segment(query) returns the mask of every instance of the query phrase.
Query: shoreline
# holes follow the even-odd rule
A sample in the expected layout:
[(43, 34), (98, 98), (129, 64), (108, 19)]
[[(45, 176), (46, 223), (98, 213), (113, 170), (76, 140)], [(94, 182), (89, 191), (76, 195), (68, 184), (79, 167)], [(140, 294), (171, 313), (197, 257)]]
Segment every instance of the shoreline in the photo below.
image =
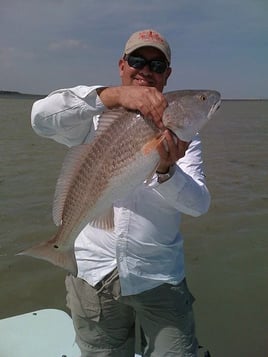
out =
[(46, 96), (46, 94), (39, 94), (23, 93), (16, 91), (10, 91), (0, 90), (0, 97), (9, 98), (42, 98)]
[[(0, 90), (0, 97), (4, 97), (21, 98), (43, 98), (47, 96), (47, 94), (38, 94), (24, 93), (17, 91), (12, 91)], [(268, 101), (268, 98), (264, 99), (266, 98), (222, 98), (222, 101)]]

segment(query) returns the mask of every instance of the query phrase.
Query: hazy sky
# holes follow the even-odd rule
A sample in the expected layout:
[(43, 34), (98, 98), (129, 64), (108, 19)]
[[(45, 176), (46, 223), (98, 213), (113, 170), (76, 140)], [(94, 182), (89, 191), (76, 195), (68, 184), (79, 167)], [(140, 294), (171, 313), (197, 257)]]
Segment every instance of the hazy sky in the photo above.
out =
[(119, 83), (117, 64), (125, 42), (132, 32), (140, 29), (153, 28), (160, 32), (169, 40), (172, 50), (172, 63), (173, 73), (166, 90), (193, 88), (218, 89), (224, 98), (268, 98), (268, 0), (258, 0), (129, 0), (0, 0), (0, 90), (15, 90), (23, 92), (45, 94), (55, 89), (83, 84), (93, 84), (114, 85)]

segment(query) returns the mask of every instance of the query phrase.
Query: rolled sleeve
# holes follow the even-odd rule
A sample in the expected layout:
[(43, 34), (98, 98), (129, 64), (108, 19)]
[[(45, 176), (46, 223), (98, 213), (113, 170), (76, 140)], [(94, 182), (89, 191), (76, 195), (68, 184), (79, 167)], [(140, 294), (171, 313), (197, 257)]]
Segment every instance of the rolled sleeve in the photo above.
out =
[(92, 126), (92, 121), (93, 117), (103, 111), (104, 106), (97, 94), (96, 89), (103, 86), (94, 86), (90, 87), (84, 86), (78, 86), (70, 89), (63, 89), (52, 92), (47, 97), (36, 102), (33, 105), (31, 116), (31, 123), (34, 130), (38, 135), (53, 139), (58, 142), (70, 146), (81, 144), (87, 136)]

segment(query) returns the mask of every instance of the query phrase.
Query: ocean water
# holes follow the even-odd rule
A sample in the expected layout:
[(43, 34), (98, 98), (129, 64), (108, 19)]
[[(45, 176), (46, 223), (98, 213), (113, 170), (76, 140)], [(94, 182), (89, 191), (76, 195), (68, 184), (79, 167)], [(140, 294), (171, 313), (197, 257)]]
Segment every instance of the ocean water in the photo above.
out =
[[(199, 342), (208, 349), (213, 357), (268, 357), (268, 166), (268, 101), (223, 101), (221, 108), (213, 119), (202, 132), (204, 159), (208, 184), (212, 197), (211, 208), (206, 215), (196, 218), (184, 216), (182, 230), (185, 240), (186, 269), (189, 286), (197, 300), (194, 305)], [(30, 112), (34, 98), (22, 98), (0, 97), (0, 273), (0, 318), (28, 312), (44, 308), (57, 308), (66, 310), (65, 304), (64, 271), (45, 262), (27, 257), (14, 256), (19, 251), (33, 244), (51, 237), (56, 230), (52, 222), (51, 212), (55, 183), (66, 151), (65, 147), (46, 139), (37, 136), (32, 130), (30, 124)]]

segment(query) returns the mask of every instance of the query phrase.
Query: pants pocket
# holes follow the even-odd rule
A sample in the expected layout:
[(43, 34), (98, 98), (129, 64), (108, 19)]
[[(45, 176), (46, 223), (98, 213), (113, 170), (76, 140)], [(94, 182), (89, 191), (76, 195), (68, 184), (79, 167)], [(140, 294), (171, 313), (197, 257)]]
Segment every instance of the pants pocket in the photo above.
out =
[(87, 318), (96, 322), (100, 320), (101, 310), (100, 300), (98, 295), (95, 289), (82, 279), (71, 276), (73, 275), (68, 275), (65, 280), (65, 284), (67, 292), (67, 298), (66, 296), (67, 303), (67, 307), (71, 310), (72, 314), (78, 315), (81, 317)]
[(192, 304), (194, 303), (195, 299), (194, 297), (189, 290), (185, 279), (179, 284), (174, 286), (170, 286), (170, 289), (175, 300), (176, 309), (178, 314), (181, 315), (187, 314), (188, 312), (192, 310)]

